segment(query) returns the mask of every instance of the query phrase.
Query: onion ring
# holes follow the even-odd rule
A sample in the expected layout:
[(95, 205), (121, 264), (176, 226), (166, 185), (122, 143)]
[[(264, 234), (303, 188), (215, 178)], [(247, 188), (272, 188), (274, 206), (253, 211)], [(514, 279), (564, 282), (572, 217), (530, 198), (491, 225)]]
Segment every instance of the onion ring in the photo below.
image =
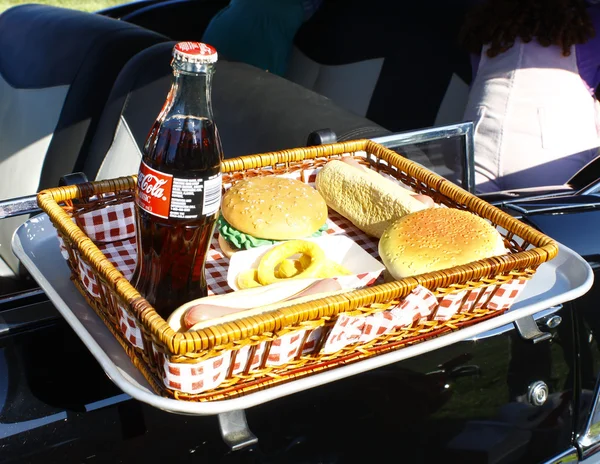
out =
[(311, 258), (310, 263), (303, 271), (291, 278), (296, 279), (311, 278), (316, 277), (326, 259), (324, 251), (315, 243), (303, 240), (290, 240), (276, 246), (267, 252), (260, 261), (257, 270), (257, 279), (263, 285), (268, 285), (272, 283), (289, 279), (280, 279), (275, 276), (275, 270), (282, 261), (296, 254), (302, 254), (307, 255)]
[(257, 273), (256, 269), (251, 269), (249, 270), (243, 271), (239, 273), (236, 280), (237, 286), (241, 289), (245, 289), (259, 287), (262, 285), (257, 281)]
[[(293, 277), (304, 270), (305, 268), (299, 259), (284, 259), (275, 270), (275, 277), (280, 278), (289, 278)], [(309, 260), (310, 263), (310, 257)]]

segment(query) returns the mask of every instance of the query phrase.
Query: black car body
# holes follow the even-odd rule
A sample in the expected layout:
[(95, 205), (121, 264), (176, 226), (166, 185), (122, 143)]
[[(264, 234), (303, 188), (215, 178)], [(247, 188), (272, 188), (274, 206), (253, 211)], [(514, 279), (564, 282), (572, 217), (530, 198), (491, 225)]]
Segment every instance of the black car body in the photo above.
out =
[[(599, 368), (600, 356), (597, 334), (600, 282), (578, 299), (544, 309), (533, 316), (543, 338), (536, 342), (516, 324), (509, 324), (445, 348), (265, 403), (245, 411), (247, 424), (259, 442), (232, 451), (220, 433), (227, 435), (227, 424), (215, 416), (200, 417), (170, 414), (131, 398), (114, 385), (33, 279), (4, 279), (0, 301), (0, 462), (29, 463), (146, 462), (351, 463), (376, 462), (390, 459), (399, 462), (521, 463), (600, 462)], [(491, 194), (484, 198), (581, 254), (596, 275), (600, 268), (600, 197), (596, 186), (600, 177), (600, 166), (592, 163), (566, 186)], [(100, 12), (109, 17), (154, 29), (172, 39), (198, 38), (199, 31), (225, 2), (148, 1)], [(0, 218), (21, 214), (39, 214), (30, 197), (0, 202)], [(426, 161), (442, 165), (448, 151), (441, 138), (427, 150)], [(351, 133), (347, 138), (389, 136), (390, 131), (374, 125)], [(306, 139), (310, 131), (290, 123), (289, 130), (298, 139)], [(202, 12), (193, 33), (189, 16), (180, 15), (185, 11)], [(332, 121), (349, 127), (353, 124), (334, 114)], [(157, 21), (171, 15), (182, 21)], [(318, 111), (319, 106), (310, 102), (310, 111)], [(264, 148), (249, 146), (250, 152)], [(275, 97), (285, 102), (286, 94)]]

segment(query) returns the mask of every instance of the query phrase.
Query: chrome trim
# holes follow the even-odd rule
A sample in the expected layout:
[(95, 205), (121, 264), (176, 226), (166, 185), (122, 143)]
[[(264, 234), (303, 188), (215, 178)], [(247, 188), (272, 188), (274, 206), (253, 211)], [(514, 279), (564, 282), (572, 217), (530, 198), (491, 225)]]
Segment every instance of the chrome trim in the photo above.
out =
[(594, 393), (594, 403), (586, 424), (584, 433), (577, 437), (577, 444), (583, 459), (585, 459), (600, 451), (600, 384), (597, 383)]
[(527, 395), (527, 399), (529, 403), (533, 406), (539, 407), (545, 404), (549, 397), (549, 389), (547, 384), (543, 381), (535, 381), (529, 385)]
[(576, 192), (576, 195), (593, 195), (600, 194), (600, 179), (596, 179), (594, 182)]
[(561, 316), (557, 315), (552, 315), (554, 316), (549, 317), (547, 321), (546, 322), (546, 326), (551, 329), (555, 329), (556, 328), (561, 324), (562, 320)]
[[(473, 122), (463, 122), (461, 123), (398, 133), (391, 135), (374, 138), (371, 140), (388, 148), (396, 148), (403, 145), (423, 143), (443, 139), (460, 136), (465, 136), (465, 149), (463, 163), (463, 188), (471, 193), (475, 193), (474, 157)], [(399, 146), (398, 142), (402, 143)]]
[(23, 302), (27, 303), (27, 299), (31, 299), (39, 296), (44, 295), (44, 291), (38, 287), (33, 289), (15, 293), (12, 293), (4, 295), (0, 295), (0, 310), (3, 306), (7, 306), (15, 303), (16, 302)]
[(560, 454), (544, 462), (543, 464), (561, 464), (574, 463), (579, 462), (579, 458), (578, 451), (575, 447), (572, 447)]
[[(568, 210), (585, 209), (595, 209), (600, 207), (600, 203), (593, 203), (584, 203), (572, 204), (568, 205), (562, 204), (559, 208), (555, 205), (550, 206), (546, 207), (542, 207), (533, 209), (527, 209), (519, 206), (514, 203), (508, 203), (502, 206), (513, 209), (521, 213), (529, 216), (531, 215), (550, 212), (553, 213), (558, 213), (563, 212)], [(526, 199), (530, 201), (533, 199)]]
[(60, 314), (51, 302), (47, 300), (42, 302), (18, 306), (10, 309), (5, 309), (0, 312), (0, 338), (20, 332), (30, 330), (54, 323), (61, 320)]
[(2, 219), (21, 215), (38, 213), (42, 210), (38, 207), (36, 195), (26, 196), (0, 201), (0, 220)]
[[(476, 336), (464, 340), (474, 342), (485, 339), (497, 336), (516, 329), (514, 323), (510, 323), (482, 333)], [(535, 321), (539, 321), (547, 317), (551, 316), (563, 308), (563, 305), (557, 305), (538, 312), (531, 316)]]
[[(481, 194), (480, 197), (485, 200), (496, 206), (502, 206), (510, 204), (536, 201), (536, 200), (568, 198), (574, 196), (575, 192), (574, 190), (562, 190), (555, 192), (547, 192), (540, 194), (536, 194), (532, 193), (536, 188), (530, 189), (508, 190)], [(487, 201), (487, 197), (490, 195), (495, 195), (500, 194), (512, 195), (514, 198)]]
[(548, 332), (544, 332), (540, 331), (536, 321), (532, 316), (527, 316), (522, 318), (521, 318), (514, 321), (514, 325), (522, 338), (535, 344), (552, 338), (552, 334)]
[(471, 122), (466, 122), (455, 124), (401, 132), (385, 136), (378, 137), (371, 139), (375, 142), (388, 147), (393, 145), (399, 141), (406, 143), (421, 143), (444, 138), (448, 138), (459, 135), (465, 135), (472, 131), (473, 126)]

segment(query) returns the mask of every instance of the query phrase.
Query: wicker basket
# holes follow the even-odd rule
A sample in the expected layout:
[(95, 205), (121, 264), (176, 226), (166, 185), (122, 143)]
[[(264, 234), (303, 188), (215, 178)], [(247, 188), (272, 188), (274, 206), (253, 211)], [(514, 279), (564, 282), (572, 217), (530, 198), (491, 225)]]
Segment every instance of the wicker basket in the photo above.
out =
[[(538, 266), (554, 257), (559, 249), (553, 240), (435, 174), (372, 141), (359, 140), (350, 142), (249, 156), (226, 160), (223, 164), (224, 189), (241, 179), (253, 176), (283, 175), (312, 173), (330, 159), (342, 156), (365, 156), (372, 168), (394, 177), (421, 193), (431, 196), (438, 204), (470, 211), (491, 221), (504, 237), (509, 254), (440, 271), (373, 286), (284, 308), (252, 317), (241, 314), (236, 320), (211, 326), (194, 332), (176, 333), (154, 310), (73, 219), (88, 212), (132, 201), (136, 176), (44, 190), (38, 194), (38, 202), (56, 227), (72, 272), (72, 280), (115, 336), (158, 394), (186, 401), (210, 401), (235, 397), (403, 347), (502, 314), (509, 306), (494, 306), (490, 297), (512, 283), (523, 283), (533, 276)], [(401, 327), (388, 328), (382, 335), (347, 343), (335, 352), (324, 352), (323, 347), (327, 338), (344, 317), (344, 322), (383, 320), (384, 316), (407, 301), (420, 288), (435, 296), (435, 307), (430, 316)], [(446, 320), (433, 318), (437, 309), (449, 301), (459, 301), (463, 309)], [(284, 363), (269, 363), (270, 355), (283, 345), (289, 348), (293, 342), (295, 351)], [(82, 282), (82, 265), (91, 270), (99, 291), (93, 296)], [(194, 386), (184, 388), (172, 379), (177, 375), (188, 376), (184, 380)], [(209, 376), (214, 383), (200, 384)], [(135, 329), (136, 338), (126, 332)]]

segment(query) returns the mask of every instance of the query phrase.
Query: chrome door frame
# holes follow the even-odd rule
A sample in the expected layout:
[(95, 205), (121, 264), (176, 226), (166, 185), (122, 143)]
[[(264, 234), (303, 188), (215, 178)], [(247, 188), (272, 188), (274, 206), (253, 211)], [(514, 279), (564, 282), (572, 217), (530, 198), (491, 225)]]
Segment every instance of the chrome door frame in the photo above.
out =
[(397, 133), (391, 135), (373, 138), (373, 141), (391, 149), (400, 147), (406, 145), (417, 144), (458, 137), (464, 138), (464, 145), (465, 149), (463, 154), (461, 163), (463, 168), (462, 183), (463, 188), (471, 193), (475, 193), (474, 152), (474, 126), (472, 122), (463, 122), (455, 124)]

